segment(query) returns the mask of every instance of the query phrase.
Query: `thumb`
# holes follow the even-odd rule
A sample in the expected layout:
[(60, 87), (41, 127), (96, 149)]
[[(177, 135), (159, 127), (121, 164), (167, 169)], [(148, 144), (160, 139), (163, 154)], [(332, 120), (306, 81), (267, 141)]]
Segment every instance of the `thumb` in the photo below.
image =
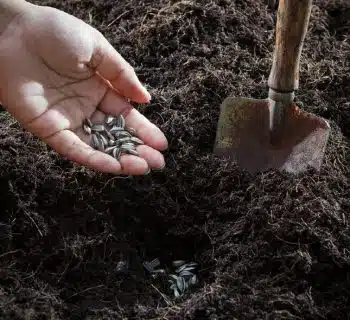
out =
[(151, 96), (139, 80), (132, 66), (120, 55), (100, 32), (97, 32), (95, 43), (95, 47), (89, 64), (89, 67), (95, 70), (99, 75), (110, 83), (111, 87), (121, 95), (135, 102), (142, 103), (147, 103), (151, 100)]

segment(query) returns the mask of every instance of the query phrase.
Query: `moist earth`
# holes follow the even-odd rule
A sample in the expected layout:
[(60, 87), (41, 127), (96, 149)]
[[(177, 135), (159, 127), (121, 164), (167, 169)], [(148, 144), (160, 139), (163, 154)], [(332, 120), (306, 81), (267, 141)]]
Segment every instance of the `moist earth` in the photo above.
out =
[[(349, 186), (350, 93), (349, 40), (350, 1), (315, 0), (302, 55), (298, 100), (306, 110), (330, 120), (332, 130), (323, 165), (319, 173), (311, 170), (299, 176), (271, 170), (252, 176), (227, 160), (215, 158), (212, 152), (221, 101), (229, 95), (265, 98), (274, 42), (276, 11), (257, 0), (199, 0), (195, 1), (145, 0), (44, 1), (34, 3), (52, 6), (72, 14), (97, 28), (131, 64), (152, 95), (151, 105), (135, 105), (139, 110), (163, 130), (169, 141), (169, 149), (165, 152), (166, 168), (143, 177), (122, 178), (90, 171), (63, 159), (39, 140), (26, 132), (2, 109), (0, 116), (0, 244), (0, 319), (347, 319), (349, 314), (350, 269)], [(141, 262), (160, 259), (161, 268), (169, 268), (174, 259), (196, 262), (197, 283), (176, 300), (165, 277), (152, 278)], [(126, 268), (120, 267), (125, 260)]]

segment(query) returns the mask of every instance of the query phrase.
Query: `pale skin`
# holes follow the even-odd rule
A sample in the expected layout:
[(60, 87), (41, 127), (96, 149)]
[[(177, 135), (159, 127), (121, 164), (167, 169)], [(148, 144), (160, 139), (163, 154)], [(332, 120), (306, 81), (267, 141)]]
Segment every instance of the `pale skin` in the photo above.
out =
[[(140, 82), (132, 67), (113, 47), (100, 32), (76, 17), (50, 7), (38, 6), (22, 0), (0, 0), (0, 101), (4, 108), (21, 123), (22, 127), (41, 139), (62, 156), (74, 162), (100, 172), (121, 175), (143, 175), (154, 169), (162, 169), (165, 165), (164, 158), (161, 152), (167, 148), (167, 139), (158, 127), (152, 123), (132, 106), (132, 102), (149, 103), (151, 98), (149, 93)], [(89, 117), (95, 122), (101, 121), (106, 114), (125, 116), (127, 126), (134, 127), (137, 135), (146, 144), (137, 147), (140, 157), (132, 155), (123, 155), (119, 162), (112, 157), (96, 150), (89, 146), (89, 138), (81, 128), (83, 118)]]

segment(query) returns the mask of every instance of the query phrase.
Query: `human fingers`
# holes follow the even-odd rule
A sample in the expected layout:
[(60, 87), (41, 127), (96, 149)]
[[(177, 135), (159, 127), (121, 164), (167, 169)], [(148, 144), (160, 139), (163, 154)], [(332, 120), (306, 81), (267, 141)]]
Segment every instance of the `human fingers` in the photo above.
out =
[(115, 90), (125, 97), (139, 103), (147, 103), (151, 100), (151, 96), (144, 86), (140, 82), (132, 66), (121, 56), (101, 33), (97, 31), (96, 33), (95, 46), (89, 65), (94, 70), (103, 78), (108, 81)]

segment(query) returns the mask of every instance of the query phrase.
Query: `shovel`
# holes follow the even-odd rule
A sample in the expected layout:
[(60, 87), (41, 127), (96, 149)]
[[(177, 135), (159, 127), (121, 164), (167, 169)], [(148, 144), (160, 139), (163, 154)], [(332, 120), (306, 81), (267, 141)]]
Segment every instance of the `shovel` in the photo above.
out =
[(230, 158), (243, 168), (252, 173), (273, 169), (295, 173), (303, 172), (313, 167), (318, 172), (322, 164), (330, 130), (330, 125), (326, 120), (314, 114), (303, 111), (294, 103), (295, 93), (299, 86), (299, 63), (303, 44), (311, 12), (312, 0), (280, 0), (278, 9), (275, 47), (272, 66), (268, 80), (269, 91), (267, 99), (256, 99), (245, 97), (228, 97), (221, 104), (214, 149), (214, 154), (220, 157)]

